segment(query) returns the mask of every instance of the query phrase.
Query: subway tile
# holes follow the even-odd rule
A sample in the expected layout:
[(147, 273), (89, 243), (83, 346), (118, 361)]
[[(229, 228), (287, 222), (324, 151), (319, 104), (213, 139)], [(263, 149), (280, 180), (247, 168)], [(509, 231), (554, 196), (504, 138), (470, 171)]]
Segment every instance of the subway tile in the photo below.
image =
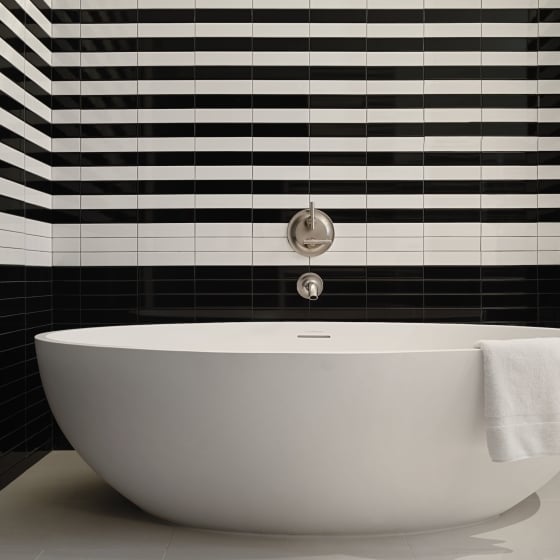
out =
[(425, 251), (424, 256), (424, 264), (427, 266), (440, 266), (444, 265), (455, 266), (476, 266), (480, 265), (481, 259), (481, 255), (479, 251)]
[[(107, 13), (108, 4), (85, 5), (81, 26), (70, 12), (67, 23), (54, 23), (55, 44), (68, 52), (53, 52), (53, 92), (56, 97), (52, 116), (46, 103), (51, 80), (10, 50), (11, 63), (35, 90), (27, 92), (7, 78), (5, 91), (19, 105), (4, 115), (10, 131), (0, 155), (12, 168), (0, 167), (0, 261), (11, 269), (45, 269), (54, 264), (57, 282), (72, 291), (57, 314), (61, 322), (76, 324), (151, 321), (148, 308), (140, 320), (136, 310), (116, 309), (119, 290), (133, 290), (151, 274), (169, 283), (178, 276), (215, 277), (212, 282), (241, 275), (248, 288), (263, 296), (255, 302), (256, 313), (248, 300), (176, 299), (185, 304), (182, 318), (199, 321), (266, 318), (531, 322), (535, 317), (534, 288), (525, 276), (539, 264), (543, 278), (560, 264), (560, 201), (559, 126), (558, 23), (542, 12), (559, 7), (553, 0), (475, 0), (355, 0), (341, 1), (213, 0), (138, 0), (139, 9), (162, 14), (137, 14), (135, 1)], [(307, 207), (309, 196), (335, 219), (336, 239), (331, 251), (311, 260), (293, 253), (286, 242), (286, 223), (296, 210)], [(296, 276), (311, 265), (323, 271), (331, 287), (314, 308), (291, 293)], [(104, 293), (114, 311), (106, 316), (89, 306), (81, 319), (77, 295), (83, 291), (87, 307)], [(512, 295), (495, 291), (499, 282), (522, 282), (520, 301), (528, 310), (515, 310)], [(365, 287), (346, 283), (344, 275), (362, 274), (367, 265), (372, 298), (364, 301)], [(164, 285), (154, 289), (161, 308), (173, 307)], [(497, 275), (494, 286), (473, 287), (481, 273)], [(50, 167), (50, 117), (56, 160), (67, 165)], [(80, 11), (79, 2), (56, 0), (56, 8)], [(46, 305), (42, 293), (29, 292), (30, 307)], [(434, 285), (418, 286), (419, 278), (433, 279)], [(32, 121), (25, 123), (17, 113), (25, 110)], [(493, 294), (480, 303), (474, 300), (486, 291)], [(538, 24), (532, 9), (547, 17)], [(463, 290), (454, 302), (450, 290)], [(169, 308), (160, 318), (173, 320)], [(433, 290), (426, 302), (418, 297)]]
[(126, 252), (124, 251), (120, 252), (107, 251), (103, 252), (81, 252), (81, 265), (85, 267), (94, 266), (136, 266), (138, 261), (138, 256), (137, 252)]

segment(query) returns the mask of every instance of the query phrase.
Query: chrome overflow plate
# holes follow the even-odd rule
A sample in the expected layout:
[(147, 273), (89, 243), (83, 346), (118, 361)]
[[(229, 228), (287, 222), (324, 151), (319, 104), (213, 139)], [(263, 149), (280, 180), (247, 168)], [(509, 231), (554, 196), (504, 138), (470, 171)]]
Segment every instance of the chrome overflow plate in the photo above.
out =
[(332, 221), (328, 215), (322, 211), (316, 209), (311, 201), (309, 209), (305, 209), (298, 212), (293, 216), (288, 225), (288, 240), (291, 246), (298, 254), (311, 257), (320, 255), (327, 251), (331, 246), (334, 240), (334, 226)]

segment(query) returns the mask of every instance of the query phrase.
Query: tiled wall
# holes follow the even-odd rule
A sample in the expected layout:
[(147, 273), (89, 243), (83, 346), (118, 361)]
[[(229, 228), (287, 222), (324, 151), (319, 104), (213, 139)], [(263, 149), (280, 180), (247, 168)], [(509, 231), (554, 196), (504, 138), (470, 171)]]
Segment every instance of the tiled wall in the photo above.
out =
[[(66, 326), (127, 322), (284, 319), (417, 320), (558, 324), (557, 288), (560, 265), (560, 169), (557, 165), (560, 127), (559, 0), (341, 0), (123, 0), (118, 6), (86, 0), (65, 0), (53, 10), (54, 176), (53, 225), (57, 315)], [(311, 261), (292, 252), (286, 240), (286, 222), (312, 200), (334, 218), (337, 238), (332, 249)], [(309, 267), (325, 277), (325, 294), (312, 305), (295, 295), (295, 279)]]
[[(560, 265), (558, 133), (560, 2), (553, 0), (465, 0), (122, 0), (118, 6), (86, 0), (65, 0), (53, 17), (54, 264), (58, 266), (469, 266)], [(311, 262), (289, 250), (284, 226), (294, 212), (308, 205), (310, 199), (334, 217), (337, 239), (331, 250)]]
[(50, 34), (49, 8), (39, 2), (17, 2), (1, 0), (0, 5), (0, 487), (9, 481), (52, 445), (52, 425), (50, 412), (41, 386), (33, 344), (34, 334), (52, 328), (52, 306), (51, 229), (49, 210), (51, 205), (50, 180)]
[[(52, 0), (0, 0), (1, 112), (0, 262), (11, 266), (9, 274), (42, 274), (40, 266), (52, 263), (55, 327), (169, 321), (315, 319), (491, 322), (560, 325), (560, 0), (113, 0)], [(291, 252), (285, 237), (288, 219), (311, 200), (333, 217), (336, 243), (326, 254), (310, 260)], [(295, 278), (310, 268), (325, 278), (325, 293), (311, 304), (295, 295)]]

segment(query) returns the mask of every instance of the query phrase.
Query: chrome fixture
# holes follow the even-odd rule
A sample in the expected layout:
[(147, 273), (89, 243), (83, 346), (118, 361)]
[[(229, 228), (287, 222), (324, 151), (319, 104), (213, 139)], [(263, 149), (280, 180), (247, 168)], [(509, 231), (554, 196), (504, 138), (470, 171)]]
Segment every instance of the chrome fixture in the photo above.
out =
[(303, 273), (297, 281), (297, 290), (300, 296), (306, 299), (313, 301), (317, 300), (323, 290), (323, 281), (320, 276), (314, 273)]
[(334, 229), (333, 222), (327, 214), (320, 210), (315, 209), (313, 201), (308, 208), (300, 211), (293, 216), (288, 225), (288, 240), (291, 246), (298, 254), (311, 257), (320, 255), (329, 249), (334, 240)]

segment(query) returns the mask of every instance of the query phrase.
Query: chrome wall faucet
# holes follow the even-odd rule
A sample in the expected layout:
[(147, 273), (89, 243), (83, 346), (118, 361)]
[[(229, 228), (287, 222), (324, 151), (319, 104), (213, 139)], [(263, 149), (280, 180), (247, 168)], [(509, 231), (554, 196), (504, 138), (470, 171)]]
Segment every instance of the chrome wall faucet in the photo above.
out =
[(327, 251), (331, 246), (334, 240), (334, 226), (332, 221), (328, 215), (324, 212), (316, 209), (314, 203), (310, 202), (309, 208), (297, 212), (292, 218), (289, 223), (287, 232), (288, 240), (292, 248), (300, 255), (311, 257), (320, 255)]
[(310, 272), (302, 274), (298, 279), (297, 284), (297, 290), (300, 296), (306, 299), (313, 301), (317, 300), (323, 290), (323, 281), (319, 275)]

